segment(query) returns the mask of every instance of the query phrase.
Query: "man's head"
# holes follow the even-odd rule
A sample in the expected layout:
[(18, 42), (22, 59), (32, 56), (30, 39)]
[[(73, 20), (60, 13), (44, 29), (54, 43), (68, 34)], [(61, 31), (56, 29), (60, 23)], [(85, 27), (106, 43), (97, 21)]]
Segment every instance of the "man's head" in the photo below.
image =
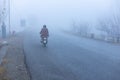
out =
[(43, 25), (43, 28), (46, 28), (46, 25)]

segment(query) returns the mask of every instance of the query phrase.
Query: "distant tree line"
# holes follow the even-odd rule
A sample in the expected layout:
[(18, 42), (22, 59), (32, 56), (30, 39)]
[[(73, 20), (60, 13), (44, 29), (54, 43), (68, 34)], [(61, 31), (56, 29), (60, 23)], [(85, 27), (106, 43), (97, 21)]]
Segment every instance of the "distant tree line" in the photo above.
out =
[[(101, 36), (101, 35), (97, 35), (96, 33), (91, 33), (92, 31), (91, 32), (91, 27), (89, 23), (86, 23), (82, 22), (84, 23), (80, 22), (78, 23), (74, 22), (72, 23), (72, 27), (74, 31), (75, 32), (81, 35), (82, 36), (93, 38), (97, 38), (100, 37), (103, 39), (104, 40), (109, 40), (109, 39), (113, 42), (120, 42), (120, 15), (114, 15), (106, 19), (104, 19), (98, 20), (98, 27), (93, 27), (96, 28), (96, 31), (100, 31), (100, 33), (101, 31), (102, 36), (104, 35), (104, 37), (102, 37), (101, 37)], [(105, 34), (103, 34), (102, 34), (103, 33)]]
[[(108, 37), (111, 37), (112, 39), (117, 42), (120, 42), (120, 6), (119, 6), (120, 2), (117, 1), (117, 0), (115, 1), (115, 10), (114, 10), (115, 12), (113, 12), (113, 15), (110, 17), (106, 19), (103, 19), (99, 21), (99, 25), (101, 26), (99, 28), (98, 30), (102, 31), (102, 32), (105, 32), (107, 34)], [(112, 13), (112, 12), (111, 12)]]
[(97, 38), (101, 38), (103, 40), (108, 40), (106, 41), (111, 40), (113, 42), (120, 42), (120, 5), (119, 7), (120, 1), (116, 0), (115, 4), (114, 4), (115, 6), (113, 12), (111, 12), (111, 16), (110, 16), (106, 18), (103, 17), (102, 19), (98, 19), (98, 23), (94, 24), (98, 26), (92, 28), (95, 28), (95, 30), (101, 33), (99, 35), (93, 32), (92, 32), (90, 23), (84, 22), (77, 22), (73, 21), (72, 24), (72, 28), (73, 28), (72, 30), (77, 33), (81, 35), (82, 36), (90, 37), (91, 38), (95, 38), (93, 39)]
[(90, 30), (90, 25), (86, 22), (82, 22), (84, 23), (80, 22), (78, 24), (75, 22), (72, 23), (72, 27), (74, 31), (74, 32), (78, 33), (82, 36), (87, 36), (89, 34)]
[(110, 18), (100, 21), (99, 20), (100, 27), (97, 29), (99, 30), (106, 33), (108, 37), (110, 37), (117, 42), (120, 42), (120, 16), (115, 15)]

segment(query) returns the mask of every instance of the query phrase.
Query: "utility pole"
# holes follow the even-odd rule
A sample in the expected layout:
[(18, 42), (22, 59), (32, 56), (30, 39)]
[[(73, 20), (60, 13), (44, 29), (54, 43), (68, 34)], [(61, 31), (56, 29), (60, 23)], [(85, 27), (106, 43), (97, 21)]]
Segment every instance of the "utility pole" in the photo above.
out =
[(6, 21), (5, 20), (5, 16), (6, 12), (5, 14), (6, 8), (4, 7), (2, 11), (2, 22)]
[(9, 36), (11, 33), (11, 9), (10, 0), (8, 0), (8, 3), (9, 7), (8, 5), (9, 13)]

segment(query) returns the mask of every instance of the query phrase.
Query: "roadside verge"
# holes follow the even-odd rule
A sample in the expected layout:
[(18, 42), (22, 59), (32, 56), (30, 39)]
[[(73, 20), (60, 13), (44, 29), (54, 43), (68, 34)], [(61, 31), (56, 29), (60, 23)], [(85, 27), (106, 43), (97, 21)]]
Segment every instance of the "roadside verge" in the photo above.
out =
[(23, 36), (17, 35), (19, 36), (15, 36), (11, 38), (10, 38), (8, 42), (9, 44), (7, 47), (6, 54), (2, 61), (2, 63), (0, 67), (0, 73), (1, 77), (0, 75), (0, 80), (30, 80), (30, 77), (26, 67), (25, 60), (24, 52), (23, 47)]

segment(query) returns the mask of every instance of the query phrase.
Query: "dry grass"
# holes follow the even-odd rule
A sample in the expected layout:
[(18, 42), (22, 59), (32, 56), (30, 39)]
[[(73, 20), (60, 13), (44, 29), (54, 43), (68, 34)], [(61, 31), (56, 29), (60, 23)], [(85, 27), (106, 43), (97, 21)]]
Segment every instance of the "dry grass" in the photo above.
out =
[(0, 66), (0, 75), (4, 74), (6, 72), (5, 68), (4, 68)]
[(6, 70), (3, 66), (3, 65), (8, 63), (8, 60), (4, 59), (3, 60), (3, 61), (0, 67), (0, 80), (11, 80), (9, 79), (8, 79), (6, 74)]
[(6, 69), (4, 67), (0, 66), (0, 80), (10, 80), (6, 77), (5, 76)]

